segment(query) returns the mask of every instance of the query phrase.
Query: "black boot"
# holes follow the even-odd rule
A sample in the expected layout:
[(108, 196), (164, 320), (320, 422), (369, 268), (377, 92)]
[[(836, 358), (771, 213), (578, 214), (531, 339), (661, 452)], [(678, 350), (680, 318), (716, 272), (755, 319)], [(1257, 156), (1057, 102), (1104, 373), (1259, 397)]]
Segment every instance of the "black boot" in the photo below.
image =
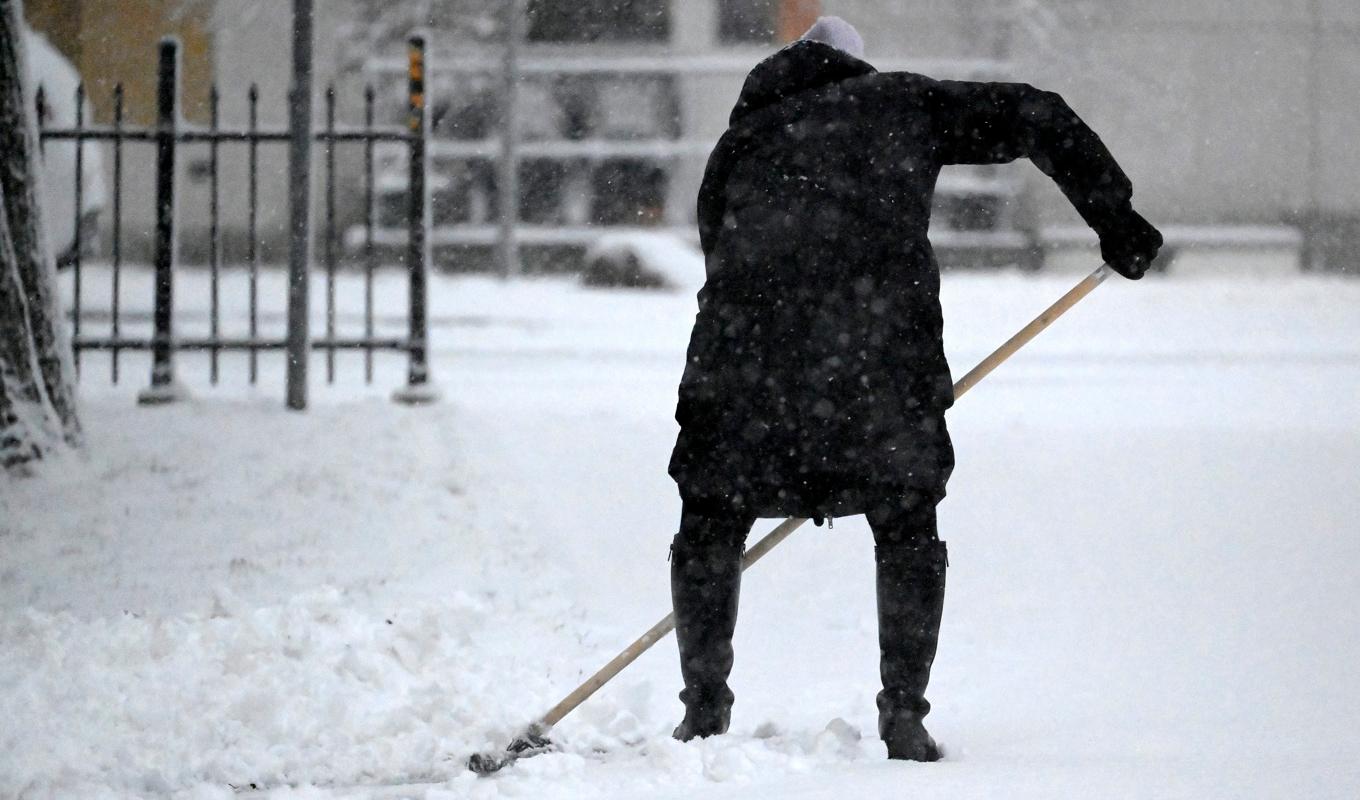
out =
[(942, 753), (921, 722), (931, 708), (924, 696), (936, 651), (944, 596), (947, 555), (945, 543), (933, 540), (925, 542), (880, 543), (876, 548), (877, 576), (877, 595), (883, 690), (877, 697), (880, 736), (887, 746), (889, 758), (918, 761), (938, 761)]
[(732, 642), (737, 614), (744, 538), (750, 526), (738, 530), (739, 521), (716, 520), (685, 514), (680, 535), (676, 536), (671, 548), (671, 586), (682, 677), (685, 687), (679, 696), (686, 708), (684, 719), (673, 733), (674, 738), (683, 741), (726, 733), (734, 697), (726, 682), (734, 661)]

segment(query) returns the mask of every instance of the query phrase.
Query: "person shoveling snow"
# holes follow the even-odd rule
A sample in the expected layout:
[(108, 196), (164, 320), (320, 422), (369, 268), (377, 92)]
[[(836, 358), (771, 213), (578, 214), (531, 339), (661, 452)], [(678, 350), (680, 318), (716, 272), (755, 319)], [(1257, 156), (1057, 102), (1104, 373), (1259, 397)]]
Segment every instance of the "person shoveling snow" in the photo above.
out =
[[(685, 715), (672, 735), (683, 742), (727, 732), (734, 696), (728, 685), (741, 574), (806, 521), (865, 513), (875, 537), (882, 689), (878, 696), (879, 732), (892, 759), (936, 761), (942, 754), (922, 723), (930, 707), (925, 697), (942, 615), (947, 553), (937, 534), (935, 510), (954, 464), (944, 414), (952, 402), (1091, 291), (1114, 269), (1132, 280), (1142, 277), (1163, 243), (1159, 232), (1131, 208), (1131, 184), (1098, 138), (1057, 95), (1022, 84), (938, 81), (912, 73), (879, 73), (862, 59), (863, 43), (852, 26), (836, 17), (822, 17), (802, 38), (759, 63), (748, 76), (726, 131), (710, 157), (699, 195), (699, 226), (707, 270), (675, 413), (681, 429), (668, 467), (683, 500), (680, 530), (671, 544), (672, 611), (498, 752), (474, 753), (467, 766), (482, 776), (554, 747), (548, 731), (673, 628), (679, 645)], [(946, 163), (1002, 163), (1024, 156), (1052, 177), (1098, 234), (1105, 263), (954, 384), (943, 351), (938, 268), (926, 236), (935, 178)], [(760, 517), (790, 517), (746, 551), (745, 538)]]
[(879, 73), (865, 61), (859, 32), (839, 17), (823, 17), (800, 39), (762, 61), (749, 73), (722, 138), (710, 157), (699, 194), (699, 224), (707, 271), (675, 413), (681, 428), (669, 467), (684, 502), (680, 528), (671, 546), (671, 583), (686, 715), (673, 734), (683, 741), (727, 732), (734, 698), (729, 686), (744, 541), (756, 518), (866, 515), (875, 537), (882, 690), (878, 695), (879, 731), (891, 758), (933, 762), (941, 753), (921, 722), (931, 707), (924, 697), (941, 623), (947, 557), (934, 514), (955, 461), (944, 416), (955, 396), (943, 350), (938, 267), (927, 238), (934, 183), (944, 165), (1000, 163), (1026, 157), (1053, 179), (1099, 237), (1105, 263), (1129, 279), (1141, 278), (1163, 242), (1159, 232), (1131, 208), (1131, 184), (1096, 134), (1056, 94), (1018, 83), (940, 81), (908, 72)]

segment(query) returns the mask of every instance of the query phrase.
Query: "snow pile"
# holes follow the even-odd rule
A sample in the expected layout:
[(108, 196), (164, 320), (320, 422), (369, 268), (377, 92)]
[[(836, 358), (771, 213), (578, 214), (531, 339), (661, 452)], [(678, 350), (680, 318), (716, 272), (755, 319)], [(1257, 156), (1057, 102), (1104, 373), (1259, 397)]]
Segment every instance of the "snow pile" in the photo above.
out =
[[(8, 722), (0, 737), (0, 796), (46, 797), (163, 795), (197, 791), (205, 797), (224, 787), (265, 792), (289, 786), (345, 787), (420, 784), (495, 788), (466, 772), (463, 760), (472, 752), (497, 749), (526, 724), (525, 709), (539, 709), (556, 688), (546, 683), (556, 660), (572, 649), (568, 641), (543, 649), (507, 633), (524, 627), (528, 613), (462, 594), (380, 613), (372, 597), (358, 597), (332, 589), (295, 597), (283, 605), (254, 607), (225, 592), (217, 592), (211, 614), (163, 617), (129, 614), (92, 620), (31, 610), (0, 617), (0, 638), (7, 646), (0, 664), (0, 713)], [(644, 682), (618, 698), (595, 699), (555, 736), (563, 751), (521, 762), (512, 773), (519, 790), (562, 797), (592, 794), (596, 765), (604, 761), (653, 790), (720, 783), (748, 784), (764, 772), (787, 773), (882, 758), (880, 745), (840, 718), (820, 730), (784, 733), (768, 722), (749, 736), (731, 736), (686, 746), (669, 738), (666, 714), (653, 708), (651, 687)]]
[(484, 663), (470, 644), (487, 635), (489, 606), (466, 595), (390, 611), (386, 618), (357, 608), (355, 599), (333, 590), (300, 596), (282, 606), (253, 608), (221, 593), (212, 616), (144, 617), (130, 615), (84, 622), (68, 614), (27, 613), (0, 618), (0, 636), (8, 651), (0, 663), (0, 716), (8, 721), (0, 738), (6, 769), (0, 772), (0, 797), (24, 793), (73, 796), (103, 786), (131, 793), (163, 793), (204, 783), (237, 786), (303, 783), (341, 784), (393, 778), (449, 777), (463, 767), (443, 763), (447, 755), (489, 744), (470, 737), (481, 729), (498, 682), (527, 685), (542, 680), (524, 665)]

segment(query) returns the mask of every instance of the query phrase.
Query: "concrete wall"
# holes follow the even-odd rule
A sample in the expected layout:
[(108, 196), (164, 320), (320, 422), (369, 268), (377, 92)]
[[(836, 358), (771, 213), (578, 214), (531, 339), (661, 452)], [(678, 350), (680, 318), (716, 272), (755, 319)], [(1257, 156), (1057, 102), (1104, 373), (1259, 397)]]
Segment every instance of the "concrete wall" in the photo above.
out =
[(178, 37), (182, 43), (181, 61), (182, 111), (187, 119), (205, 123), (208, 116), (208, 95), (213, 76), (211, 36), (208, 30), (209, 3), (179, 0), (140, 0), (134, 3), (123, 0), (27, 0), (24, 9), (29, 26), (43, 33), (72, 63), (86, 80), (88, 94), (98, 122), (111, 123), (113, 114), (113, 92), (116, 84), (123, 83), (125, 95), (125, 121), (130, 125), (151, 125), (156, 119), (156, 76), (159, 39), (172, 35)]

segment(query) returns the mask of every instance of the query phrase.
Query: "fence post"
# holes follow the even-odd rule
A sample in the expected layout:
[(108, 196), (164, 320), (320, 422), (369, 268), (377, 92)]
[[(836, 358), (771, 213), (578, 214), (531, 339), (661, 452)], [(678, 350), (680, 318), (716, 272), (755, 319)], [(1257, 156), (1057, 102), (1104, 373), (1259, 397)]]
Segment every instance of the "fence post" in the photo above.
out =
[(522, 32), (525, 9), (521, 0), (504, 0), (504, 46), (502, 55), (501, 116), (501, 130), (497, 177), (498, 188), (499, 242), (500, 275), (503, 279), (520, 273), (520, 256), (517, 234), (520, 210), (519, 156), (518, 88), (520, 81), (519, 50), (523, 36)]
[(290, 237), (288, 283), (288, 315), (286, 345), (286, 404), (289, 409), (304, 410), (307, 405), (307, 377), (310, 354), (309, 303), (310, 171), (310, 149), (312, 134), (312, 87), (313, 9), (312, 0), (293, 0), (292, 75), (289, 100), (289, 125)]
[(408, 103), (410, 140), (407, 267), (409, 278), (409, 363), (407, 384), (393, 393), (393, 401), (406, 404), (423, 404), (437, 401), (440, 393), (429, 383), (427, 300), (427, 263), (429, 250), (426, 235), (430, 223), (426, 192), (426, 150), (427, 138), (425, 90), (425, 39), (416, 34), (408, 39)]
[(138, 394), (138, 403), (145, 405), (161, 405), (185, 399), (186, 391), (174, 381), (173, 358), (173, 268), (175, 260), (175, 181), (177, 106), (179, 90), (179, 41), (174, 37), (164, 37), (159, 44), (157, 96), (156, 159), (156, 215), (154, 245), (155, 292), (154, 296), (151, 385)]

